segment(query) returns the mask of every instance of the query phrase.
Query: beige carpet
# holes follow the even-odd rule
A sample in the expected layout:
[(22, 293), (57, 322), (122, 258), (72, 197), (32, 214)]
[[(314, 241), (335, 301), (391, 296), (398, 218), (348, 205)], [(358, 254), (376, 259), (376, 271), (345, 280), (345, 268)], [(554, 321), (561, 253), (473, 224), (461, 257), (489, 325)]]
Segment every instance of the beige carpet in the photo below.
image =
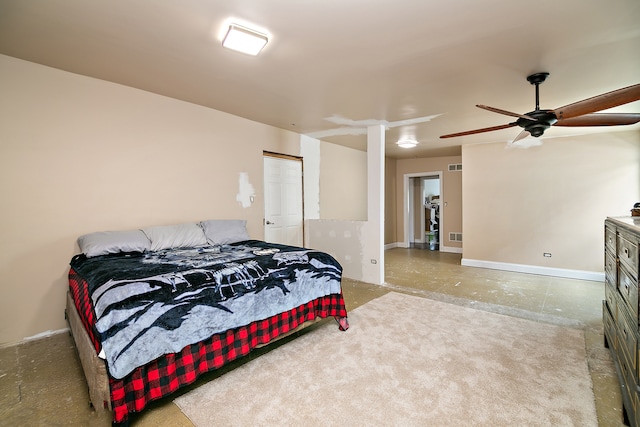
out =
[(597, 426), (594, 398), (586, 360), (584, 335), (581, 330), (544, 324), (392, 292), (349, 312), (351, 328), (346, 332), (339, 332), (335, 322), (329, 322), (269, 352), (174, 400), (192, 422), (199, 427), (223, 425), (248, 426), (284, 426), (305, 425), (352, 426)]

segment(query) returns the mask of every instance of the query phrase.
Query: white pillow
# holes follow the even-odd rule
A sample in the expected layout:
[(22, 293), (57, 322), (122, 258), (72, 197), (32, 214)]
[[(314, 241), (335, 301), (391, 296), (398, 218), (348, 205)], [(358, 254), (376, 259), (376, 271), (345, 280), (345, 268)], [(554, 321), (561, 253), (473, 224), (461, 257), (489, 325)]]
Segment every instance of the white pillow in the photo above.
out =
[(185, 223), (176, 225), (149, 227), (142, 230), (151, 242), (151, 250), (154, 251), (165, 249), (203, 246), (207, 246), (207, 240), (203, 231), (196, 223)]
[(235, 243), (240, 241), (249, 240), (250, 238), (246, 229), (246, 220), (207, 220), (200, 223), (209, 244), (216, 246), (226, 244)]
[(83, 235), (77, 239), (78, 244), (82, 253), (88, 258), (112, 253), (129, 252), (143, 252), (151, 248), (151, 243), (145, 234), (140, 230), (130, 230), (128, 231), (116, 231), (96, 232)]

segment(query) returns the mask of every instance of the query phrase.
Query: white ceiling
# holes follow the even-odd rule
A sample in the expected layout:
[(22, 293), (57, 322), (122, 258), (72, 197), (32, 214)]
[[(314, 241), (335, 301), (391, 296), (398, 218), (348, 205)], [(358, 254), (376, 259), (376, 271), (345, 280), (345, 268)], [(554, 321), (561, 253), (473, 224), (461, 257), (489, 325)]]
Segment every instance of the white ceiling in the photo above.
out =
[[(550, 109), (640, 82), (640, 0), (255, 0), (0, 0), (0, 53), (30, 61), (176, 98), (303, 134), (361, 133), (367, 124), (390, 122), (392, 127), (386, 134), (388, 156), (401, 158), (460, 154), (460, 144), (509, 141), (519, 133), (519, 127), (487, 133), (443, 140), (439, 135), (508, 123), (514, 119), (474, 107), (477, 103), (521, 113), (535, 109), (535, 91), (525, 77), (536, 71), (552, 73), (540, 89), (540, 107)], [(257, 58), (221, 48), (221, 29), (229, 17), (264, 29), (271, 35), (269, 44)], [(597, 131), (640, 129), (638, 125), (609, 128), (550, 128), (545, 137)], [(322, 136), (323, 140), (365, 150), (366, 135)], [(394, 143), (404, 134), (414, 136), (420, 144), (411, 150), (397, 148)], [(640, 100), (614, 109), (623, 112), (640, 112)], [(404, 120), (437, 116), (414, 125), (402, 126)]]

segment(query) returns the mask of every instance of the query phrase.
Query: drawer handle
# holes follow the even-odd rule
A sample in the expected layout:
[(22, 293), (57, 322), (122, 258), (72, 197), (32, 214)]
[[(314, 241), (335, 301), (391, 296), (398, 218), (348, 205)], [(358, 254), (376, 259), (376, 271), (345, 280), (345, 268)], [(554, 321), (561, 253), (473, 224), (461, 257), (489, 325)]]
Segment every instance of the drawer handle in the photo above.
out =
[(623, 251), (625, 255), (625, 256), (629, 257), (629, 249), (625, 247), (624, 249), (623, 247)]

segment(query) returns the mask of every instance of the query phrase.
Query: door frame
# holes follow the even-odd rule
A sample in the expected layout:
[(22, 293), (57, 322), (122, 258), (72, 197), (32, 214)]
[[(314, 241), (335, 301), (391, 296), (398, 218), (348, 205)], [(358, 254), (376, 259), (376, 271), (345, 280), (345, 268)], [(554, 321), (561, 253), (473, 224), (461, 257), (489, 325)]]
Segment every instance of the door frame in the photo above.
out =
[(304, 160), (302, 156), (297, 156), (274, 152), (263, 150), (263, 174), (262, 172), (263, 180), (263, 198), (265, 201), (263, 205), (263, 234), (266, 238), (266, 187), (264, 181), (264, 161), (265, 157), (276, 158), (285, 160), (298, 161), (301, 166), (301, 185), (300, 202), (302, 218), (302, 245), (305, 246), (305, 218), (304, 199), (305, 201), (304, 192)]
[(410, 232), (411, 228), (409, 224), (410, 210), (411, 205), (410, 202), (412, 196), (410, 193), (410, 178), (424, 177), (428, 176), (429, 177), (437, 176), (439, 180), (440, 192), (440, 217), (438, 239), (439, 247), (442, 247), (442, 239), (445, 219), (443, 205), (444, 201), (443, 180), (442, 181), (443, 171), (435, 171), (431, 172), (423, 172), (404, 174), (403, 177), (403, 194), (404, 198), (403, 203), (403, 218), (404, 232), (402, 246), (409, 249), (411, 240)]

